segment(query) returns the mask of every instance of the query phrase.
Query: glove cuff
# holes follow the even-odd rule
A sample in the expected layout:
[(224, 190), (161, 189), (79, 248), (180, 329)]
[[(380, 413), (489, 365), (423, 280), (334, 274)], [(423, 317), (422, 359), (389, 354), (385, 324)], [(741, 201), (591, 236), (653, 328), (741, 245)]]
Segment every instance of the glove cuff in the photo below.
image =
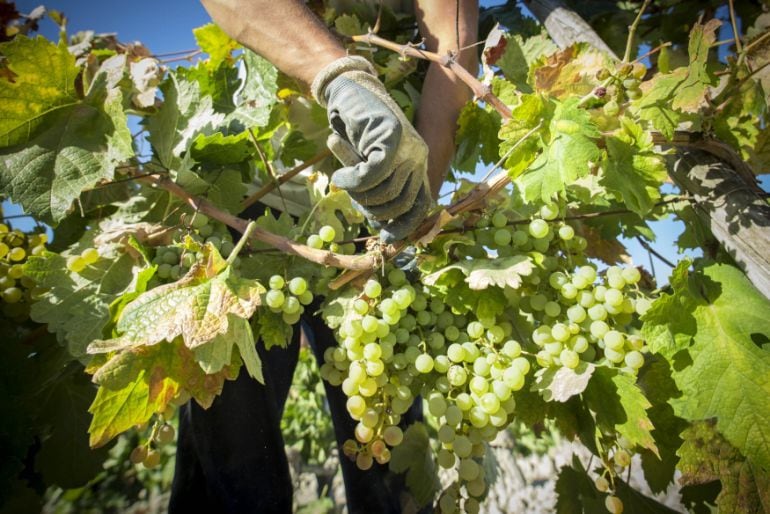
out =
[(346, 56), (333, 61), (318, 72), (311, 85), (311, 92), (313, 97), (322, 107), (326, 107), (327, 101), (325, 93), (326, 88), (330, 82), (343, 73), (353, 71), (362, 71), (370, 74), (376, 77), (376, 72), (371, 63), (363, 57), (357, 56)]

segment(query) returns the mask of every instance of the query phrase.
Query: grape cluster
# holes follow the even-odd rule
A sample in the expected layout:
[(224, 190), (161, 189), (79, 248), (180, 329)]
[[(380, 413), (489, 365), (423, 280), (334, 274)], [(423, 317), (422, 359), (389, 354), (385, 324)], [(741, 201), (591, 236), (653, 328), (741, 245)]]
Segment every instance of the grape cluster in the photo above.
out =
[(607, 84), (612, 86), (611, 88), (612, 94), (607, 95), (607, 101), (602, 107), (605, 114), (611, 117), (616, 117), (620, 112), (620, 104), (624, 102), (625, 97), (630, 100), (636, 100), (642, 97), (642, 92), (640, 88), (641, 81), (647, 72), (647, 68), (642, 63), (620, 63), (614, 71), (604, 68), (597, 72), (597, 78)]
[[(150, 429), (150, 433), (145, 442), (140, 444), (133, 449), (129, 455), (129, 459), (134, 465), (142, 464), (145, 468), (150, 469), (158, 467), (161, 462), (161, 451), (159, 447), (173, 443), (176, 437), (176, 431), (172, 423), (176, 416), (176, 409), (189, 401), (191, 397), (185, 390), (180, 390), (167, 405), (163, 412), (156, 414), (155, 420)], [(147, 430), (146, 425), (142, 430)]]
[(336, 242), (338, 235), (334, 228), (329, 225), (324, 225), (319, 230), (317, 234), (312, 234), (308, 236), (306, 242), (307, 246), (316, 249), (321, 249), (326, 248), (335, 253), (350, 254), (355, 253), (356, 248), (354, 243), (344, 243)]
[(482, 463), (487, 444), (514, 419), (516, 408), (515, 393), (523, 388), (532, 368), (577, 367), (583, 362), (615, 367), (632, 374), (644, 363), (645, 342), (629, 331), (634, 315), (649, 309), (649, 302), (636, 286), (642, 276), (637, 268), (610, 267), (601, 275), (583, 254), (588, 242), (560, 218), (562, 208), (546, 204), (532, 219), (513, 219), (513, 213), (502, 209), (481, 217), (465, 235), (478, 244), (456, 245), (453, 250), (456, 260), (503, 257), (524, 255), (537, 265), (518, 288), (504, 287), (505, 304), (500, 315), (447, 306), (447, 290), (409, 282), (403, 271), (390, 267), (384, 280), (370, 279), (358, 295), (348, 302), (344, 319), (336, 329), (337, 347), (326, 349), (320, 375), (333, 385), (339, 385), (348, 398), (347, 410), (356, 422), (355, 439), (346, 441), (342, 451), (362, 469), (389, 462), (391, 449), (404, 439), (398, 422), (419, 394), (426, 400), (428, 413), (436, 420), (439, 447), (436, 460), (441, 467), (455, 470), (458, 480), (443, 491), (438, 501), (442, 513), (477, 512), (488, 487)]
[(281, 314), (283, 320), (287, 325), (292, 325), (298, 322), (306, 306), (312, 303), (314, 298), (312, 293), (308, 288), (308, 284), (305, 278), (301, 277), (294, 277), (287, 281), (281, 275), (272, 275), (268, 281), (269, 289), (264, 295), (263, 300), (264, 304), (274, 313)]
[(0, 302), (4, 316), (15, 321), (25, 321), (29, 315), (30, 303), (43, 291), (35, 286), (35, 281), (24, 274), (23, 266), (29, 256), (40, 254), (45, 248), (48, 236), (44, 233), (38, 233), (26, 234), (18, 230), (12, 230), (5, 224), (0, 223)]
[[(162, 283), (175, 282), (185, 275), (194, 264), (203, 258), (203, 253), (189, 250), (182, 241), (171, 245), (156, 247), (152, 264), (158, 266), (156, 274), (152, 280), (149, 287), (153, 287)], [(206, 216), (197, 212), (192, 219), (190, 225), (191, 232), (190, 236), (194, 242), (201, 244), (209, 243), (216, 248), (222, 257), (227, 258), (233, 250), (235, 245), (230, 234), (224, 225), (213, 222)], [(233, 266), (237, 269), (240, 265), (240, 258), (236, 258)]]

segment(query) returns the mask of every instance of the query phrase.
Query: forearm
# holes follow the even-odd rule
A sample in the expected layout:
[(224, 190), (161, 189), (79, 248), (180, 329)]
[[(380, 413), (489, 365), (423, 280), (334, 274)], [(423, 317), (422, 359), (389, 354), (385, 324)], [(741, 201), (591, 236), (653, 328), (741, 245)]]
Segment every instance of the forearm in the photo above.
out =
[[(429, 68), (423, 87), (421, 102), (416, 118), (416, 127), (430, 148), (429, 168), (428, 172), (432, 193), (435, 198), (444, 180), (454, 153), (454, 134), (458, 116), (463, 106), (472, 96), (470, 89), (464, 84), (446, 67), (432, 63)], [(424, 38), (427, 49), (442, 54), (458, 50), (458, 31), (460, 49), (477, 42), (478, 12), (478, 2), (474, 0), (460, 0), (459, 17), (456, 24), (456, 3), (444, 0), (417, 0), (415, 9), (421, 34)], [(456, 60), (475, 75), (477, 68), (477, 49), (473, 47), (461, 51)]]
[(264, 57), (285, 73), (300, 80), (309, 85), (318, 72), (326, 65), (338, 58), (346, 55), (344, 47), (307, 8), (301, 0), (200, 0), (213, 19), (230, 37)]

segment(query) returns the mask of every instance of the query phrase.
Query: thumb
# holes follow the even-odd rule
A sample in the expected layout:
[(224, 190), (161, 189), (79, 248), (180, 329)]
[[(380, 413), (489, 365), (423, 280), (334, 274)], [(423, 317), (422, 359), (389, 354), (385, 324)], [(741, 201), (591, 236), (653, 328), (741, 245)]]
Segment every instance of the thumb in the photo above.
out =
[(351, 167), (364, 161), (361, 157), (360, 157), (351, 143), (333, 131), (327, 138), (327, 146), (342, 164), (347, 167)]

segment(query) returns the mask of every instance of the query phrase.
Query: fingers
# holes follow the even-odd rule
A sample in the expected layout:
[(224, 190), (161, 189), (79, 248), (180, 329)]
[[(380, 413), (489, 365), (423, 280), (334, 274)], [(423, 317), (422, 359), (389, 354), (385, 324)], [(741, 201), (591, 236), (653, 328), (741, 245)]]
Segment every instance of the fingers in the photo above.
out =
[(327, 146), (342, 164), (347, 167), (352, 167), (362, 162), (362, 160), (351, 143), (333, 131), (327, 138)]
[(410, 210), (383, 226), (380, 231), (380, 238), (384, 243), (389, 244), (403, 239), (414, 231), (424, 220), (432, 204), (432, 198), (428, 190), (427, 186), (423, 184), (420, 189), (416, 201)]
[[(392, 175), (390, 181), (400, 183), (400, 189), (395, 190), (391, 187), (386, 196), (380, 195), (373, 198), (370, 191), (351, 195), (356, 201), (364, 207), (364, 213), (369, 219), (386, 220), (395, 218), (403, 214), (411, 208), (424, 182), (424, 174), (411, 173), (412, 163), (404, 163), (401, 169)], [(384, 196), (385, 201), (381, 200), (380, 196)]]

